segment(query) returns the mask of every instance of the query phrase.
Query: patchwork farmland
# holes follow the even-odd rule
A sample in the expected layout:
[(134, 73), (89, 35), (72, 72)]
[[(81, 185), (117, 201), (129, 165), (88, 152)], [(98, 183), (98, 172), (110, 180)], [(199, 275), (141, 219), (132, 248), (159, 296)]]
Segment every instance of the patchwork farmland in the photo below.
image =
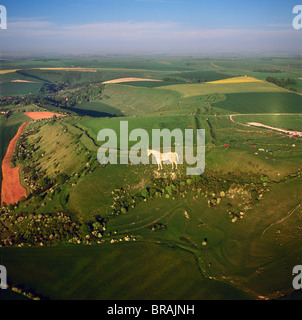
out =
[[(301, 181), (302, 147), (301, 137), (270, 129), (266, 126), (301, 132), (302, 96), (298, 84), (296, 92), (267, 81), (263, 73), (264, 63), (262, 59), (230, 60), (216, 60), (188, 58), (155, 58), (135, 60), (126, 57), (94, 60), (38, 60), (6, 61), (2, 63), (0, 113), (1, 162), (7, 153), (9, 144), (24, 122), (28, 123), (19, 137), (10, 160), (11, 168), (19, 168), (18, 179), (27, 194), (9, 203), (1, 198), (0, 239), (2, 263), (9, 269), (9, 289), (0, 294), (45, 299), (252, 299), (292, 299), (292, 268), (301, 258)], [(195, 136), (198, 129), (205, 129), (205, 172), (198, 176), (186, 176), (187, 164), (180, 164), (173, 171), (170, 164), (163, 164), (163, 170), (157, 170), (157, 165), (110, 164), (102, 165), (97, 161), (97, 152), (102, 143), (97, 139), (100, 129), (113, 129), (117, 134), (117, 143), (120, 143), (120, 121), (128, 121), (130, 131), (142, 127), (151, 137), (153, 129), (193, 129)], [(275, 58), (264, 62), (266, 70), (281, 68), (280, 78), (289, 77), (298, 81), (301, 76), (302, 66), (300, 60)], [(129, 141), (129, 149), (139, 141)], [(250, 123), (260, 123), (265, 126), (254, 126)], [(197, 144), (194, 138), (193, 145), (196, 153)]]

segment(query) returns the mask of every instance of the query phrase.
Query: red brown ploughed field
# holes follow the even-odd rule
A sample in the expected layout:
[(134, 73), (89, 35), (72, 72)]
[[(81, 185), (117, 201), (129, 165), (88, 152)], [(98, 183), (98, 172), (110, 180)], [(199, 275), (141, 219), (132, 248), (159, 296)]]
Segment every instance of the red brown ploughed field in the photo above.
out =
[(50, 119), (51, 118), (55, 115), (58, 117), (65, 116), (65, 115), (49, 112), (25, 112), (24, 114), (30, 118), (34, 120), (46, 119)]
[(18, 139), (24, 131), (24, 130), (28, 123), (24, 122), (20, 127), (15, 137), (11, 140), (9, 145), (5, 156), (2, 162), (2, 172), (3, 178), (1, 190), (1, 197), (2, 203), (6, 203), (6, 205), (13, 204), (19, 202), (22, 196), (26, 197), (26, 190), (21, 186), (19, 178), (19, 171), (20, 167), (11, 168), (11, 159), (15, 150)]
[[(15, 150), (18, 139), (24, 131), (25, 127), (27, 126), (28, 122), (24, 122), (20, 127), (15, 137), (11, 140), (9, 145), (5, 156), (2, 162), (2, 173), (3, 177), (1, 189), (1, 202), (7, 205), (16, 203), (20, 201), (21, 197), (26, 197), (26, 190), (21, 186), (19, 178), (19, 171), (20, 167), (11, 168), (11, 159)], [(57, 117), (66, 116), (60, 114), (49, 112), (25, 112), (24, 114), (33, 120), (48, 119), (52, 118), (55, 114)]]

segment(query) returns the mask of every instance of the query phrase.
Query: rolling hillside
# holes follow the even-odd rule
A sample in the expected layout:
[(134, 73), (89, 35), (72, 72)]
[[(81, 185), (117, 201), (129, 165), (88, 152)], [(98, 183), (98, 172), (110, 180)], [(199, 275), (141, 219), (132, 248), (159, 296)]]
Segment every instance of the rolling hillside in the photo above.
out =
[[(290, 73), (289, 67), (282, 67), (281, 61), (217, 61), (197, 59), (178, 59), (128, 60), (123, 61), (35, 60), (3, 63), (2, 70), (21, 69), (24, 79), (39, 77), (55, 89), (14, 100), (1, 100), (1, 110), (9, 110), (13, 113), (7, 118), (0, 116), (0, 134), (3, 157), (8, 144), (22, 122), (30, 120), (23, 114), (28, 111), (49, 111), (65, 113), (66, 117), (31, 120), (18, 142), (12, 163), (21, 167), (20, 179), (27, 191), (28, 197), (13, 205), (1, 207), (0, 224), (1, 261), (9, 270), (9, 285), (48, 299), (154, 299), (158, 300), (185, 299), (272, 299), (287, 298), (292, 292), (292, 268), (301, 258), (301, 173), (302, 145), (301, 138), (259, 127), (247, 126), (250, 121), (282, 128), (300, 130), (301, 96), (251, 75), (264, 68), (279, 68)], [(120, 121), (128, 121), (130, 132), (137, 128), (145, 129), (151, 139), (153, 129), (194, 129), (205, 129), (205, 172), (198, 176), (186, 176), (186, 168), (193, 165), (185, 163), (172, 170), (170, 164), (164, 164), (163, 170), (157, 170), (157, 165), (110, 164), (102, 165), (97, 161), (97, 151), (102, 144), (97, 138), (99, 131), (106, 128), (114, 130), (120, 143)], [(126, 77), (148, 77), (155, 79), (171, 78), (161, 86), (155, 86), (142, 82), (115, 84), (101, 84), (106, 80)], [(2, 74), (9, 81), (16, 72)], [(55, 90), (62, 80), (71, 81)], [(130, 140), (129, 149), (138, 142)], [(202, 76), (207, 82), (196, 83)], [(196, 153), (196, 138), (193, 142)]]

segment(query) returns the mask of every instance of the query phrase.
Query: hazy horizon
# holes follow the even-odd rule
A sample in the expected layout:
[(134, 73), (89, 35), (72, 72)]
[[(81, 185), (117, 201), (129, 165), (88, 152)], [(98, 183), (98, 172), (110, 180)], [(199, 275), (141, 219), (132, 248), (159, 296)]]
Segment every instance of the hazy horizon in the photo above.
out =
[(1, 56), (43, 55), (122, 54), (167, 54), (178, 55), (185, 54), (200, 55), (215, 54), (219, 55), (226, 54), (280, 54), (294, 53), (298, 54), (302, 52), (302, 30), (295, 30), (291, 24), (295, 16), (292, 11), (297, 2), (293, 1), (272, 0), (262, 1), (256, 0), (249, 4), (236, 0), (226, 1), (168, 0), (78, 0), (74, 1), (68, 0), (62, 1), (54, 0), (51, 4), (40, 1), (32, 0), (24, 2), (20, 0), (4, 0), (0, 3), (7, 7), (8, 23), (7, 30), (0, 30)]

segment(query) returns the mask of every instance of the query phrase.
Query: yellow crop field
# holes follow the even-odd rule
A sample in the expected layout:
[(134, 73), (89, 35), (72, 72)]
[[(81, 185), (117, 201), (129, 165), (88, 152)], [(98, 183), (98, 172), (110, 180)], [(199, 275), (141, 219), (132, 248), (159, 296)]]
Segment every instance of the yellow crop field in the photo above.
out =
[(145, 81), (163, 81), (161, 80), (150, 79), (142, 78), (118, 78), (120, 79), (116, 79), (103, 82), (103, 84), (110, 84), (121, 83), (128, 82)]
[(207, 83), (214, 84), (222, 84), (237, 83), (241, 83), (258, 82), (263, 82), (262, 80), (258, 80), (258, 79), (251, 77), (244, 76), (240, 77), (236, 77), (230, 78), (214, 81), (209, 82)]
[(21, 69), (12, 69), (10, 70), (0, 70), (0, 74), (4, 74), (16, 72), (17, 71)]
[(241, 93), (256, 92), (254, 93), (265, 92), (287, 92), (287, 90), (267, 82), (258, 80), (259, 81), (247, 82), (249, 81), (243, 82), (221, 82), (224, 80), (210, 83), (211, 82), (196, 84), (181, 84), (158, 87), (156, 90), (161, 90), (165, 89), (172, 90), (176, 91), (182, 94), (184, 98), (200, 95), (204, 95), (220, 93), (220, 94)]

